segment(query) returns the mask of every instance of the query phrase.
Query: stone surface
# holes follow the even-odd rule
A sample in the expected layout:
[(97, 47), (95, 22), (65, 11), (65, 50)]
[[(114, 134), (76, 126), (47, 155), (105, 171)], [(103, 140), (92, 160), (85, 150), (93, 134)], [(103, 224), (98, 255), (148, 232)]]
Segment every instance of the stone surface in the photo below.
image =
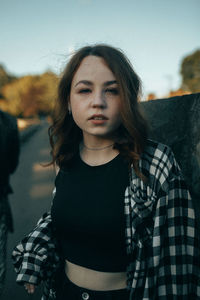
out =
[(186, 95), (164, 99), (159, 99), (141, 103), (141, 108), (149, 123), (150, 127), (150, 137), (155, 140), (159, 141), (170, 146), (172, 149), (181, 168), (192, 197), (200, 229), (200, 155), (200, 93), (196, 94)]

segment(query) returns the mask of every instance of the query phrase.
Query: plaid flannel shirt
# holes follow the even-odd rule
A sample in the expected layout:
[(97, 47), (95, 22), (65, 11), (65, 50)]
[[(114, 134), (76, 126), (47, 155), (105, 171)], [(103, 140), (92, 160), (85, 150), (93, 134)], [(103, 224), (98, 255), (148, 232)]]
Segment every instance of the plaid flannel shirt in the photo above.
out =
[[(126, 218), (126, 238), (127, 254), (130, 259), (127, 268), (127, 288), (130, 292), (130, 300), (151, 300), (155, 299), (164, 300), (185, 300), (200, 299), (200, 243), (191, 197), (186, 185), (179, 167), (170, 148), (164, 144), (149, 140), (139, 162), (140, 170), (149, 180), (146, 184), (139, 178), (135, 174), (133, 167), (131, 167), (130, 182), (125, 191), (124, 200), (124, 210)], [(59, 251), (51, 220), (51, 212), (44, 214), (35, 227), (14, 249), (12, 255), (13, 262), (17, 277), (16, 281), (20, 284), (27, 282), (37, 285), (43, 280), (44, 286), (42, 300), (56, 299), (55, 280), (55, 274), (63, 262), (60, 258)]]

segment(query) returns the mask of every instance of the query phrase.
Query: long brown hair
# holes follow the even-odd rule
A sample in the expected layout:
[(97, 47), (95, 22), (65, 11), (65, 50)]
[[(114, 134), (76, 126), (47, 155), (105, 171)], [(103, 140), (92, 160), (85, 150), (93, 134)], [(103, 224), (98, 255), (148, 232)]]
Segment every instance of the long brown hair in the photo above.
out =
[(145, 180), (145, 178), (139, 169), (138, 162), (143, 151), (147, 140), (147, 123), (139, 109), (138, 102), (140, 101), (141, 91), (141, 83), (140, 79), (133, 69), (131, 63), (122, 51), (111, 46), (103, 44), (95, 44), (97, 45), (86, 46), (76, 51), (67, 64), (62, 75), (58, 88), (58, 97), (55, 106), (52, 125), (49, 128), (49, 137), (52, 150), (52, 160), (51, 164), (55, 163), (60, 167), (64, 165), (70, 164), (79, 146), (79, 144), (82, 138), (82, 131), (75, 123), (71, 114), (69, 114), (68, 105), (72, 80), (83, 59), (90, 55), (101, 57), (113, 73), (116, 78), (118, 84), (121, 102), (121, 114), (122, 122), (117, 131), (114, 145), (113, 148), (118, 150), (121, 154), (129, 163), (129, 169), (132, 163), (136, 173), (141, 179)]

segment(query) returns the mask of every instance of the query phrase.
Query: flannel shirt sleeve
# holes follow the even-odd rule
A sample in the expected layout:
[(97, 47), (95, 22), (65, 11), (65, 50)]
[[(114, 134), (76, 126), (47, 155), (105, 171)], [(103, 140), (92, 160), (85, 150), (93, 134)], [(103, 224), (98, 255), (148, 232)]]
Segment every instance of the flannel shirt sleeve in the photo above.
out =
[(50, 212), (46, 212), (39, 220), (36, 227), (14, 248), (12, 253), (12, 257), (14, 268), (17, 274), (16, 282), (22, 285), (26, 282), (36, 285), (40, 283), (43, 278), (48, 275), (45, 270), (46, 264), (47, 259), (55, 245), (50, 241), (51, 237), (51, 232), (52, 228), (51, 217)]
[[(158, 270), (159, 270), (158, 283), (157, 281), (159, 299), (186, 299), (200, 299), (200, 242), (199, 233), (197, 230), (197, 223), (195, 217), (192, 200), (181, 171), (172, 151), (170, 151), (168, 159), (161, 175), (162, 186), (161, 190), (164, 192), (160, 199), (160, 208), (159, 217), (166, 213), (166, 220), (162, 243), (159, 248), (161, 257)], [(157, 241), (159, 245), (159, 237)]]

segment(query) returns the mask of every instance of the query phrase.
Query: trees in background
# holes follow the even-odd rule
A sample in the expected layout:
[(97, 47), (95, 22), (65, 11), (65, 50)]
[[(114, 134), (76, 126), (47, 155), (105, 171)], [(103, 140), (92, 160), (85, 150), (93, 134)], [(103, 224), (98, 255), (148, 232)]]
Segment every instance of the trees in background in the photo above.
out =
[(54, 103), (58, 81), (57, 76), (52, 72), (48, 71), (41, 75), (28, 75), (14, 80), (3, 85), (1, 91), (2, 103), (3, 109), (16, 116), (21, 117), (32, 117), (40, 115), (47, 115), (51, 113)]
[(149, 93), (147, 96), (147, 101), (155, 100), (156, 98), (156, 94), (154, 93)]
[[(172, 90), (164, 97), (169, 97), (180, 96), (185, 94), (196, 93), (200, 92), (200, 50), (196, 50), (196, 51), (182, 59), (180, 72), (182, 79), (181, 87), (176, 90)], [(157, 98), (155, 94), (151, 93), (147, 95), (147, 101), (149, 100), (153, 100)]]
[(8, 73), (5, 68), (1, 63), (0, 66), (0, 98), (2, 98), (2, 87), (16, 79), (16, 77)]
[(181, 66), (181, 71), (180, 71), (182, 78), (182, 87), (180, 87), (184, 90), (191, 91), (189, 92), (195, 93), (200, 92), (200, 50), (196, 50), (195, 52), (190, 55), (186, 56), (182, 61)]
[(47, 114), (51, 113), (54, 106), (55, 101), (57, 96), (58, 78), (53, 72), (49, 71), (48, 71), (40, 75), (40, 84), (44, 86), (45, 88), (45, 90), (43, 94), (42, 101), (40, 101), (40, 110), (46, 114)]

